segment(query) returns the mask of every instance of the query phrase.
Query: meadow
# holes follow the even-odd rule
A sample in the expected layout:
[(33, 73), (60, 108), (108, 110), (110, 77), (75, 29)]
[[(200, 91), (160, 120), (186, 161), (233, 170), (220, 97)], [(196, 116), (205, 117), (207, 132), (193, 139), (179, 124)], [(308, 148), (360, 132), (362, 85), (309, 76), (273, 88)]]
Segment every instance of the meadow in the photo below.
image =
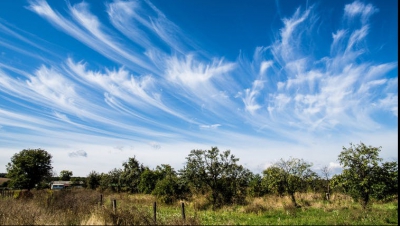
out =
[[(0, 225), (398, 225), (398, 202), (397, 198), (383, 202), (372, 201), (368, 208), (364, 209), (349, 197), (339, 193), (333, 194), (328, 202), (322, 194), (312, 193), (297, 193), (296, 197), (301, 207), (294, 207), (289, 197), (281, 197), (273, 195), (268, 195), (257, 198), (246, 198), (245, 205), (232, 205), (213, 210), (206, 196), (195, 196), (189, 200), (179, 201), (169, 205), (158, 202), (155, 196), (140, 194), (118, 193), (102, 193), (98, 191), (87, 189), (74, 189), (68, 191), (34, 190), (30, 192), (16, 191), (12, 197), (0, 197)], [(182, 215), (182, 201), (185, 207), (185, 220)], [(154, 216), (154, 202), (156, 202), (156, 220)], [(116, 209), (112, 207), (113, 200), (116, 200)], [(102, 203), (99, 202), (102, 196)]]

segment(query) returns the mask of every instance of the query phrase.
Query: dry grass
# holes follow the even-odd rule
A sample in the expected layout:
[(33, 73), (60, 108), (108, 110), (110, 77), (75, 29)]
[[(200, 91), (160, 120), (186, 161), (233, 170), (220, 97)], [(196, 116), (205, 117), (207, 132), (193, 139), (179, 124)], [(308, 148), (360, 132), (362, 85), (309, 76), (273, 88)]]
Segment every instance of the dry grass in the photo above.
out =
[[(100, 205), (100, 192), (83, 189), (66, 191), (55, 191), (49, 190), (33, 191), (29, 194), (25, 191), (17, 191), (13, 197), (6, 197), (0, 198), (0, 225), (154, 225), (152, 214), (152, 205), (156, 199), (152, 196), (148, 195), (108, 194), (103, 194), (103, 205)], [(185, 223), (180, 216), (175, 217), (171, 217), (157, 220), (157, 224), (171, 225), (184, 224), (189, 225), (193, 224), (198, 225), (199, 221), (189, 215)], [(115, 212), (111, 204), (113, 199), (117, 200), (117, 208)]]
[(208, 200), (207, 195), (193, 195), (193, 196), (188, 204), (192, 207), (197, 211), (201, 210), (205, 210), (211, 207), (212, 205), (212, 203)]
[[(314, 193), (296, 193), (295, 197), (298, 204), (300, 205), (302, 209), (313, 208), (323, 209), (329, 211), (340, 208), (348, 208), (354, 204), (353, 200), (349, 196), (341, 194), (333, 194), (328, 202), (325, 200), (323, 195)], [(241, 207), (239, 211), (245, 213), (255, 213), (260, 214), (266, 211), (271, 210), (281, 209), (285, 210), (289, 214), (293, 214), (296, 208), (291, 201), (290, 197), (286, 196), (281, 197), (273, 195), (267, 195), (263, 197), (253, 198), (248, 198), (247, 201), (248, 204)]]
[[(329, 215), (355, 210), (355, 204), (350, 197), (342, 194), (333, 194), (328, 202), (322, 195), (313, 193), (296, 194), (296, 199), (301, 208), (295, 207), (288, 196), (281, 197), (270, 195), (257, 198), (248, 198), (245, 205), (238, 205), (226, 206), (221, 210), (213, 212), (209, 200), (203, 195), (194, 196), (191, 200), (185, 201), (186, 221), (182, 219), (180, 201), (170, 205), (157, 204), (157, 222), (153, 222), (153, 204), (156, 200), (155, 196), (140, 194), (133, 195), (124, 193), (116, 194), (109, 193), (103, 194), (103, 205), (99, 205), (100, 192), (82, 189), (67, 191), (57, 191), (47, 190), (35, 191), (31, 194), (24, 192), (16, 192), (13, 197), (5, 197), (0, 199), (0, 225), (139, 225), (186, 225), (200, 225), (202, 221), (206, 223), (217, 222), (225, 224), (235, 224), (239, 222), (255, 224), (259, 224), (260, 218), (270, 213), (282, 214), (290, 219), (299, 218), (306, 213), (312, 213), (316, 210), (322, 210)], [(112, 204), (113, 199), (117, 200), (117, 210), (113, 211)], [(357, 216), (353, 214), (356, 220), (362, 221), (362, 215)], [(320, 219), (319, 215), (306, 217)], [(248, 220), (253, 215), (252, 221)]]
[(240, 212), (249, 213), (255, 213), (259, 214), (268, 210), (271, 208), (268, 202), (265, 201), (265, 198), (255, 198), (245, 206), (240, 209)]

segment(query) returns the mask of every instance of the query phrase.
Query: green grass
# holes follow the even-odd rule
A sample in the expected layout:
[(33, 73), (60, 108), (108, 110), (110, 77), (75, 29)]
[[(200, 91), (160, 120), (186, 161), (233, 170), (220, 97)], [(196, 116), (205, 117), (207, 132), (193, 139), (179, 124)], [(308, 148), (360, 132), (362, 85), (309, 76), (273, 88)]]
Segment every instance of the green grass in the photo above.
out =
[(215, 212), (211, 211), (202, 211), (197, 214), (201, 223), (205, 225), (392, 225), (398, 225), (397, 215), (398, 217), (397, 210), (387, 211), (378, 211), (374, 209), (364, 212), (359, 209), (349, 209), (335, 210), (328, 212), (321, 209), (310, 208), (308, 209), (301, 209), (293, 211), (277, 210), (271, 210), (257, 214), (253, 213), (242, 213), (229, 210), (220, 210)]

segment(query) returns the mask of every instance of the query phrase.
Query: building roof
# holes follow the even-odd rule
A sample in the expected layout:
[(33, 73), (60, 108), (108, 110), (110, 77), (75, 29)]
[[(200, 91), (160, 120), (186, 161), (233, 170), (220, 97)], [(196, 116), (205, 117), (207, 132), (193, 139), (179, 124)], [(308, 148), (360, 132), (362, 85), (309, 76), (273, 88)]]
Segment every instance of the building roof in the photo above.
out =
[(85, 182), (81, 181), (74, 181), (76, 182), (68, 181), (52, 181), (51, 184), (63, 184), (69, 186), (67, 185), (78, 184), (82, 184)]

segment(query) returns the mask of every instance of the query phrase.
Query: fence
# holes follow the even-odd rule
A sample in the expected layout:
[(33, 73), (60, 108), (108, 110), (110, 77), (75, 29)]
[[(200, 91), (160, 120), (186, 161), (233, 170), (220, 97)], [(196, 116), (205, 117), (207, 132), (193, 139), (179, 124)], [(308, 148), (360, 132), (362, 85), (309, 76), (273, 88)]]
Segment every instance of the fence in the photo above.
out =
[[(153, 204), (153, 220), (155, 224), (157, 221), (157, 204), (155, 201)], [(181, 212), (182, 218), (185, 222), (186, 219), (185, 208), (184, 202), (181, 202)], [(117, 200), (115, 199), (111, 199), (111, 206), (115, 214), (117, 211)], [(99, 198), (99, 205), (102, 206), (103, 206), (103, 195), (101, 194)]]
[(5, 197), (13, 197), (15, 192), (14, 190), (4, 189), (0, 189), (0, 197), (4, 198)]
[[(3, 198), (10, 197), (14, 197), (14, 195), (17, 190), (4, 189), (0, 189), (0, 197)], [(157, 203), (155, 202), (153, 202), (153, 220), (155, 224), (157, 221)], [(117, 211), (117, 200), (115, 199), (111, 199), (111, 207), (114, 213), (118, 212)], [(185, 208), (185, 205), (183, 201), (181, 204), (181, 214), (182, 218), (185, 222), (186, 219)], [(104, 207), (103, 196), (101, 193), (99, 199), (99, 205)]]

